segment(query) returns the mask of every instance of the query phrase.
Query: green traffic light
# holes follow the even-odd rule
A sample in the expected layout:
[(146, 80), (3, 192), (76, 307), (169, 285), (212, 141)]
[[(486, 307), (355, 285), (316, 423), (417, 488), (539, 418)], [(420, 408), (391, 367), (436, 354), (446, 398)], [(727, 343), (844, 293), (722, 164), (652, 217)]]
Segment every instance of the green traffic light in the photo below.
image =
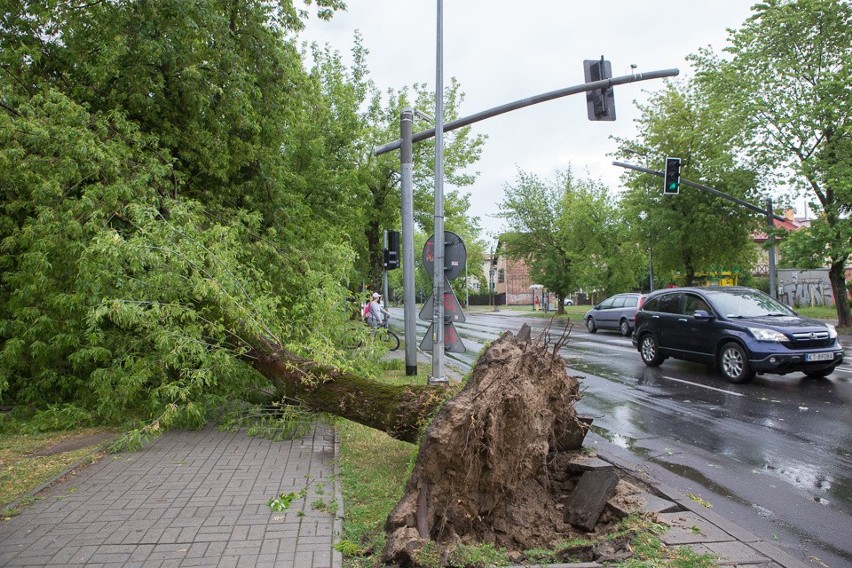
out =
[(671, 190), (675, 190), (678, 188), (678, 184), (677, 183), (673, 183), (669, 185), (669, 189)]

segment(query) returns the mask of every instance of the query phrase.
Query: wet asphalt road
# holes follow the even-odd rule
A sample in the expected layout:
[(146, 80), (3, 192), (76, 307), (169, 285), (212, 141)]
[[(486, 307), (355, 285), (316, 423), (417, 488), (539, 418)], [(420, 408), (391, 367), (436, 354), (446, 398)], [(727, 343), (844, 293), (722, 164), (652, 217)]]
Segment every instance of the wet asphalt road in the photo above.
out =
[[(770, 540), (790, 554), (814, 566), (834, 568), (852, 567), (852, 345), (847, 345), (844, 365), (827, 379), (809, 379), (800, 373), (760, 376), (747, 385), (731, 385), (708, 366), (668, 359), (658, 368), (645, 367), (629, 339), (614, 332), (589, 333), (579, 324), (570, 329), (568, 346), (561, 351), (571, 375), (582, 377), (583, 396), (577, 407), (580, 414), (594, 418), (593, 431), (586, 443), (612, 444), (642, 458), (649, 472), (676, 488), (712, 505), (714, 511), (762, 538)], [(447, 365), (464, 371), (471, 366), (483, 344), (505, 331), (516, 332), (526, 321), (538, 333), (549, 320), (501, 313), (468, 313), (466, 323), (456, 325), (468, 351), (463, 354), (447, 353)], [(418, 340), (426, 332), (426, 323), (418, 321)], [(562, 336), (563, 328), (550, 330), (550, 337)], [(396, 321), (401, 327), (402, 312), (395, 310)]]

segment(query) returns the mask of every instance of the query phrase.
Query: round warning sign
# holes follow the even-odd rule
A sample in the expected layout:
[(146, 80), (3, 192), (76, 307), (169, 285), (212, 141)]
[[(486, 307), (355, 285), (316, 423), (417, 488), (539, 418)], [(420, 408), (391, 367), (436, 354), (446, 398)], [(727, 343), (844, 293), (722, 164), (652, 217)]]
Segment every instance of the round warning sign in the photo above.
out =
[[(457, 277), (465, 267), (466, 259), (466, 249), (463, 241), (459, 235), (449, 231), (444, 231), (444, 266), (445, 276), (449, 279), (453, 279)], [(422, 260), (431, 279), (434, 274), (434, 235), (431, 235), (423, 247)]]

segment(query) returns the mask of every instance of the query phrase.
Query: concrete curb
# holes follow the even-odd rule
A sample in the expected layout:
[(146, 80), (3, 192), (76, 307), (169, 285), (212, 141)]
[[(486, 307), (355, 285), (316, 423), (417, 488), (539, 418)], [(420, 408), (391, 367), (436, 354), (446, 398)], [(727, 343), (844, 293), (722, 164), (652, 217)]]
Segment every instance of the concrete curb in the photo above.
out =
[(333, 525), (332, 558), (332, 568), (343, 568), (343, 553), (333, 547), (342, 540), (343, 532), (343, 521), (345, 517), (344, 501), (342, 491), (342, 482), (340, 468), (340, 441), (337, 428), (330, 427), (334, 437), (334, 496), (337, 507), (334, 514)]

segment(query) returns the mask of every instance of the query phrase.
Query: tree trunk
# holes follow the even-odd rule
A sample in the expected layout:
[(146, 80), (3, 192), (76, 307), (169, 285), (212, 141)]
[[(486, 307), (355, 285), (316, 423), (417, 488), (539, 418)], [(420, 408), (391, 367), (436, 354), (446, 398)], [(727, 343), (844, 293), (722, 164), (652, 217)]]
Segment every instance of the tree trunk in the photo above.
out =
[(832, 263), (829, 270), (829, 279), (832, 287), (838, 320), (838, 326), (842, 326), (847, 327), (852, 326), (852, 317), (847, 296), (845, 276), (845, 267), (843, 262)]
[(285, 350), (280, 346), (270, 341), (261, 341), (259, 345), (244, 355), (244, 359), (269, 380), (283, 396), (298, 401), (311, 410), (330, 413), (384, 432), (397, 439), (413, 443), (417, 442), (424, 427), (429, 418), (439, 406), (458, 389), (450, 387), (395, 385), (383, 384), (306, 359)]

